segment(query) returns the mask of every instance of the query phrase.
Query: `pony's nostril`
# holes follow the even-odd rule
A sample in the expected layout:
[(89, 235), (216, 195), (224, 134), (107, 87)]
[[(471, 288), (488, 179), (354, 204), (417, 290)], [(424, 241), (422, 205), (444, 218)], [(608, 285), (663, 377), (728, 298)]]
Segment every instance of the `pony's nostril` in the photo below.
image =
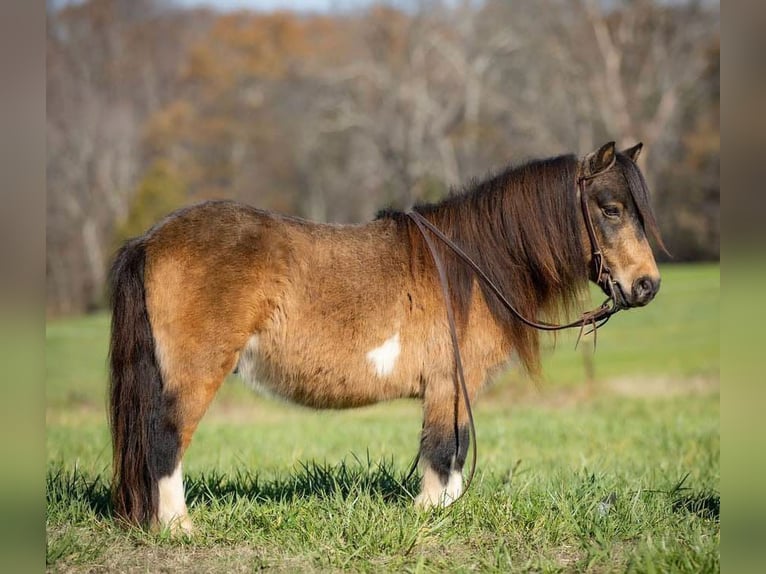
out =
[(633, 285), (632, 290), (634, 300), (638, 303), (645, 303), (651, 300), (657, 292), (659, 285), (659, 281), (654, 280), (648, 276), (643, 276), (636, 280)]

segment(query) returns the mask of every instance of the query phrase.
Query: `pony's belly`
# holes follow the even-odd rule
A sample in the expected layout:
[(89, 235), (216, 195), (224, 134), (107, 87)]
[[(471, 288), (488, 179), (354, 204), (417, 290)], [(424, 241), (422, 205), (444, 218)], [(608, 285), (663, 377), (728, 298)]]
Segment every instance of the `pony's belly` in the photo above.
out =
[(237, 371), (247, 385), (260, 394), (315, 408), (352, 408), (392, 399), (419, 396), (419, 386), (409, 383), (401, 369), (397, 373), (396, 362), (392, 360), (392, 341), (358, 361), (344, 360), (325, 354), (319, 361), (311, 349), (305, 349), (305, 353), (288, 353), (257, 335), (253, 335), (240, 354)]
[(261, 395), (273, 398), (290, 399), (283, 395), (268, 371), (263, 368), (264, 363), (258, 351), (258, 340), (257, 336), (253, 336), (241, 353), (237, 365), (237, 373), (246, 385), (255, 392)]

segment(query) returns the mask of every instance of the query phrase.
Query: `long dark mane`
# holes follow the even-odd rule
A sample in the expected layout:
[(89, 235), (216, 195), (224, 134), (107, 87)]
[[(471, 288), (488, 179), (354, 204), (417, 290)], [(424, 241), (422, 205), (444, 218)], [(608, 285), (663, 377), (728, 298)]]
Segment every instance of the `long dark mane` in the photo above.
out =
[[(532, 162), (512, 168), (480, 182), (474, 182), (438, 203), (417, 205), (415, 209), (430, 220), (463, 249), (489, 276), (521, 313), (530, 318), (558, 319), (569, 312), (587, 284), (584, 247), (580, 233), (580, 209), (575, 190), (577, 159), (573, 154)], [(539, 373), (539, 337), (537, 331), (524, 325), (507, 311), (484, 285), (480, 285), (490, 310), (504, 329), (524, 367), (533, 374)], [(474, 285), (474, 273), (446, 247), (436, 240), (448, 275), (455, 313), (461, 324), (466, 321)], [(410, 232), (414, 256), (430, 262), (431, 256), (415, 228)], [(402, 213), (382, 212), (379, 217), (392, 217), (404, 223), (406, 217)]]

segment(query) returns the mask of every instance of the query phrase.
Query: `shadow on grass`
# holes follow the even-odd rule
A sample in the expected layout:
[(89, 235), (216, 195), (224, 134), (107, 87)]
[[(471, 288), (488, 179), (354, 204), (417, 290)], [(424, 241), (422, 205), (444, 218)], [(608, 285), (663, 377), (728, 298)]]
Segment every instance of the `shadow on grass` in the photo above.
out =
[[(381, 498), (390, 504), (409, 505), (419, 486), (419, 477), (409, 477), (395, 469), (392, 461), (373, 462), (356, 458), (350, 463), (345, 461), (335, 464), (311, 462), (303, 463), (293, 473), (263, 480), (256, 474), (244, 469), (229, 473), (210, 472), (190, 475), (185, 481), (187, 504), (207, 506), (221, 501), (244, 500), (255, 502), (289, 502), (301, 499), (349, 499), (364, 494)], [(88, 476), (78, 469), (66, 469), (62, 466), (48, 471), (46, 478), (46, 491), (49, 513), (63, 510), (70, 516), (82, 511), (100, 518), (112, 517), (108, 479), (102, 474)], [(707, 491), (693, 491), (684, 485), (686, 475), (672, 489), (651, 491), (645, 493), (665, 496), (672, 511), (693, 513), (706, 520), (720, 521), (720, 497), (718, 493)], [(608, 498), (601, 502), (607, 509), (615, 500)]]
[(240, 470), (232, 474), (209, 473), (190, 477), (186, 482), (187, 500), (191, 503), (205, 503), (227, 497), (243, 498), (255, 501), (288, 501), (304, 498), (346, 498), (360, 494), (380, 496), (388, 502), (409, 502), (417, 487), (417, 479), (413, 477), (408, 478), (393, 469), (393, 462), (385, 461), (374, 463), (370, 460), (362, 461), (357, 459), (354, 463), (341, 462), (334, 465), (316, 462), (302, 463), (294, 473), (263, 481), (255, 474)]
[(703, 518), (718, 521), (720, 520), (720, 497), (718, 494), (706, 492), (698, 492), (698, 493), (682, 495), (675, 498), (672, 505), (673, 509), (678, 512), (684, 511), (696, 514)]
[[(257, 502), (281, 502), (309, 498), (346, 498), (363, 494), (382, 497), (388, 503), (409, 504), (418, 487), (418, 478), (414, 475), (410, 477), (394, 469), (392, 461), (373, 462), (356, 459), (353, 463), (341, 462), (333, 465), (314, 462), (304, 463), (293, 473), (264, 481), (256, 474), (243, 469), (230, 474), (215, 472), (191, 475), (185, 479), (186, 500), (189, 505), (207, 505), (214, 501), (237, 499), (245, 499)], [(76, 468), (70, 469), (59, 467), (48, 471), (46, 477), (46, 496), (49, 510), (65, 507), (86, 509), (99, 518), (112, 517), (108, 479), (103, 474), (87, 476)]]
[(690, 474), (686, 473), (670, 490), (649, 490), (645, 493), (653, 495), (659, 494), (668, 497), (670, 506), (674, 512), (686, 512), (698, 515), (700, 517), (707, 520), (720, 521), (720, 494), (710, 490), (704, 490), (694, 491), (688, 487), (684, 486)]
[(668, 493), (671, 497), (673, 510), (677, 512), (684, 511), (696, 514), (703, 518), (718, 521), (720, 520), (720, 494), (709, 491), (700, 491), (694, 492), (689, 488), (684, 486), (689, 475), (687, 472)]
[(48, 469), (46, 476), (46, 497), (48, 514), (61, 508), (83, 508), (89, 510), (98, 517), (111, 517), (111, 506), (109, 485), (102, 475), (88, 476), (77, 468), (69, 469), (60, 466), (54, 469)]

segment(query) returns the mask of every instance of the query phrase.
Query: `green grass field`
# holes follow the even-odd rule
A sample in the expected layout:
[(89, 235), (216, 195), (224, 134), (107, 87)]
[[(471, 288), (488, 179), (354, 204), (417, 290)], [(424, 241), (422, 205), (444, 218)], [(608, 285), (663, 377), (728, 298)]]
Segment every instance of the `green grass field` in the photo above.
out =
[(600, 332), (595, 356), (588, 340), (574, 351), (574, 335), (559, 336), (555, 351), (546, 350), (544, 381), (532, 382), (512, 371), (501, 376), (475, 403), (479, 461), (475, 484), (464, 498), (446, 510), (423, 513), (413, 510), (410, 496), (417, 491), (417, 479), (404, 480), (417, 447), (421, 416), (417, 402), (401, 401), (345, 412), (316, 412), (256, 397), (234, 379), (226, 383), (201, 425), (184, 460), (188, 503), (197, 531), (191, 540), (120, 529), (111, 520), (108, 498), (110, 450), (105, 414), (107, 315), (50, 321), (47, 328), (47, 559), (49, 571), (156, 571), (235, 572), (267, 568), (279, 571), (572, 571), (707, 572), (719, 570), (719, 266), (677, 266), (663, 267), (663, 285), (657, 300), (646, 308), (619, 314)]

